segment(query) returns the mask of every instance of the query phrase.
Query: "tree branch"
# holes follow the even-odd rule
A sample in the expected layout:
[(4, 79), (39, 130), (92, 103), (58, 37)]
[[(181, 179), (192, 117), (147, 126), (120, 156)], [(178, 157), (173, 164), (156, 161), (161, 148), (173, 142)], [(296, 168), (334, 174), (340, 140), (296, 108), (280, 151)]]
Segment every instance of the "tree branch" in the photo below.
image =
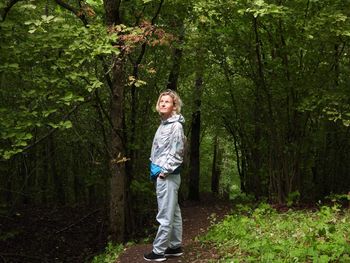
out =
[(157, 18), (161, 10), (162, 6), (164, 2), (164, 0), (161, 0), (157, 10), (154, 16), (151, 21), (151, 24), (154, 25), (155, 21)]
[(101, 57), (102, 64), (104, 71), (104, 76), (109, 88), (110, 94), (112, 94), (113, 93), (112, 88), (113, 85), (112, 80), (109, 74), (110, 69), (108, 67), (104, 59), (102, 58)]
[[(135, 75), (135, 70), (137, 75), (137, 69), (135, 69), (136, 68), (138, 67), (142, 60), (144, 56), (146, 49), (146, 42), (142, 44), (141, 51), (135, 63), (133, 63), (134, 65), (134, 77)], [(154, 16), (151, 21), (151, 25), (154, 25), (155, 21), (159, 15), (162, 6), (164, 2), (164, 0), (161, 0), (159, 4), (158, 8)]]
[(4, 22), (7, 15), (10, 10), (17, 2), (22, 1), (20, 0), (10, 0), (7, 4), (0, 12), (0, 16), (1, 22)]
[(120, 131), (119, 131), (116, 129), (110, 116), (104, 108), (101, 100), (97, 92), (95, 92), (95, 95), (96, 101), (98, 104), (101, 111), (107, 120), (109, 124), (112, 129), (113, 132), (122, 138), (121, 135)]
[(86, 17), (81, 9), (79, 9), (75, 8), (62, 0), (55, 0), (56, 3), (65, 9), (69, 10), (70, 11), (76, 15), (83, 23), (85, 26), (89, 23), (88, 22), (86, 18)]

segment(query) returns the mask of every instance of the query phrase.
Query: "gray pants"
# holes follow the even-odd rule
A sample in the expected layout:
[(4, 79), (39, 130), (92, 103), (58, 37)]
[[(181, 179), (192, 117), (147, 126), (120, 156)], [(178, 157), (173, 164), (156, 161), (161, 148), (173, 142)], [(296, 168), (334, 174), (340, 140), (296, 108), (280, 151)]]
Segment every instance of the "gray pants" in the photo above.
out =
[(178, 202), (178, 191), (180, 186), (181, 180), (180, 174), (170, 174), (164, 179), (157, 178), (156, 186), (156, 190), (158, 206), (158, 213), (156, 218), (160, 225), (157, 234), (153, 243), (153, 252), (157, 254), (163, 254), (168, 247), (172, 248), (176, 248), (181, 246), (182, 238), (182, 220), (180, 208)]

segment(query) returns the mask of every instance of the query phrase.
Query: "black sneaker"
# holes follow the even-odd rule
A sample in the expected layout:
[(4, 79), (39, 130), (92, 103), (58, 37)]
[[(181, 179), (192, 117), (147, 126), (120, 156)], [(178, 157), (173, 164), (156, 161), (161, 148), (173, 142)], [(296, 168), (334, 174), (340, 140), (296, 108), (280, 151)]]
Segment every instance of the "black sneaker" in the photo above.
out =
[(181, 247), (179, 247), (174, 249), (172, 248), (167, 248), (164, 255), (166, 257), (178, 257), (184, 254), (183, 253), (183, 252)]
[(155, 253), (152, 251), (151, 253), (147, 254), (144, 255), (144, 260), (149, 261), (154, 261), (158, 262), (165, 261), (168, 259), (163, 255), (160, 255)]

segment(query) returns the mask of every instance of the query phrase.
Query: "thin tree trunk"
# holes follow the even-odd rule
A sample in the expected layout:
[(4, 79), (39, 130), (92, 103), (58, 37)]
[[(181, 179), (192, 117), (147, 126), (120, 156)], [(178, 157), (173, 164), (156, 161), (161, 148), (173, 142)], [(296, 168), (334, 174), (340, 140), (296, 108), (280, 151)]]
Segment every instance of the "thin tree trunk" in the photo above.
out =
[(193, 200), (196, 201), (200, 199), (199, 192), (200, 165), (200, 140), (201, 118), (201, 114), (200, 110), (201, 102), (201, 95), (203, 82), (201, 73), (198, 74), (196, 79), (194, 91), (195, 105), (195, 109), (192, 115), (191, 130), (190, 151), (190, 164), (189, 187), (189, 192), (188, 196), (189, 200)]
[(255, 87), (254, 114), (254, 142), (251, 149), (252, 171), (250, 175), (246, 178), (247, 182), (246, 188), (248, 192), (252, 193), (257, 197), (261, 196), (262, 191), (260, 182), (261, 180), (260, 176), (262, 163), (262, 159), (260, 145), (262, 134), (262, 128), (263, 120), (262, 114), (263, 114), (261, 105), (262, 101), (262, 90), (265, 85), (264, 72), (261, 53), (261, 45), (259, 37), (258, 29), (258, 25), (257, 18), (253, 18), (253, 27), (255, 35), (255, 49), (257, 64), (257, 77)]
[[(86, 198), (85, 193), (85, 188), (84, 177), (81, 176), (81, 161), (76, 159), (77, 156), (80, 156), (80, 149), (78, 148), (73, 148), (71, 153), (72, 155), (71, 160), (76, 163), (74, 163), (71, 167), (73, 174), (73, 182), (74, 200), (76, 204), (86, 203), (85, 202)], [(78, 157), (81, 158), (83, 157)]]
[(57, 170), (56, 155), (56, 150), (54, 138), (51, 134), (48, 139), (49, 153), (49, 158), (50, 168), (53, 180), (55, 192), (55, 196), (57, 201), (60, 205), (64, 205), (66, 202), (64, 189), (62, 179), (60, 175)]
[(20, 163), (20, 173), (23, 180), (22, 195), (22, 203), (26, 205), (30, 205), (31, 202), (30, 193), (30, 154), (29, 154), (25, 156), (22, 156), (22, 160)]
[[(177, 85), (180, 72), (180, 68), (182, 59), (182, 53), (183, 55), (182, 48), (178, 47), (176, 47), (174, 51), (173, 58), (173, 62), (171, 70), (169, 75), (167, 87), (168, 89), (177, 90)], [(182, 22), (180, 35), (178, 44), (180, 45), (183, 43), (184, 39), (184, 35), (185, 35), (184, 31), (183, 22)]]
[(13, 203), (12, 187), (12, 183), (11, 180), (7, 180), (6, 185), (6, 189), (5, 196), (6, 204), (8, 208), (11, 208)]
[(44, 145), (44, 149), (42, 149), (42, 159), (44, 160), (43, 163), (43, 171), (40, 185), (41, 189), (41, 202), (45, 207), (48, 203), (48, 199), (47, 195), (48, 191), (48, 186), (49, 168), (48, 162), (49, 154), (49, 149), (48, 140)]
[(213, 159), (212, 170), (211, 185), (211, 189), (212, 193), (216, 194), (216, 196), (219, 192), (219, 184), (220, 180), (221, 172), (220, 166), (222, 158), (221, 152), (219, 148), (219, 142), (217, 134), (214, 139), (214, 144)]

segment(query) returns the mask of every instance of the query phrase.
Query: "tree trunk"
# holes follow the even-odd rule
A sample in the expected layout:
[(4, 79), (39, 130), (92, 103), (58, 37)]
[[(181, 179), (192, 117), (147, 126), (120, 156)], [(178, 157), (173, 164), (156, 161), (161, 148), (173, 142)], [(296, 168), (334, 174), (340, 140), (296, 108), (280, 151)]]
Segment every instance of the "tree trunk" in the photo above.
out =
[(257, 69), (255, 82), (254, 107), (253, 111), (254, 119), (254, 131), (253, 144), (251, 150), (251, 172), (247, 175), (246, 182), (246, 190), (250, 193), (254, 194), (257, 199), (260, 196), (262, 191), (261, 186), (261, 173), (262, 161), (261, 140), (262, 136), (263, 114), (262, 102), (264, 101), (262, 98), (262, 90), (265, 86), (264, 70), (263, 65), (261, 51), (261, 45), (259, 37), (258, 29), (258, 25), (257, 18), (253, 18), (253, 27), (255, 35), (255, 52), (257, 65)]
[(23, 154), (22, 159), (22, 160), (20, 164), (20, 172), (23, 182), (22, 191), (21, 189), (22, 194), (21, 203), (26, 205), (30, 205), (31, 203), (30, 188), (29, 181), (31, 172), (30, 171), (30, 154), (29, 154), (25, 156)]
[[(177, 90), (177, 85), (180, 72), (180, 69), (182, 57), (183, 51), (182, 53), (182, 48), (178, 47), (176, 47), (174, 51), (173, 58), (173, 64), (169, 75), (167, 87), (168, 89)], [(184, 39), (184, 30), (183, 23), (182, 21), (181, 31), (179, 39), (179, 45), (181, 45), (183, 43)]]
[(111, 150), (112, 158), (110, 165), (111, 174), (110, 191), (110, 226), (111, 236), (114, 241), (121, 242), (125, 241), (126, 235), (125, 237), (126, 222), (125, 218), (127, 209), (128, 209), (126, 199), (126, 182), (125, 160), (125, 153), (123, 135), (123, 96), (124, 88), (123, 79), (124, 75), (123, 62), (121, 59), (116, 58), (114, 63), (113, 72), (113, 92), (111, 102), (110, 114), (113, 125)]
[(40, 184), (41, 190), (41, 201), (42, 205), (46, 206), (48, 203), (48, 197), (47, 195), (48, 191), (49, 171), (48, 159), (49, 157), (49, 145), (47, 140), (47, 143), (44, 144), (44, 148), (42, 150), (42, 158), (44, 161), (42, 162), (43, 168), (42, 166), (43, 171)]
[(200, 110), (201, 102), (201, 95), (203, 82), (201, 74), (198, 74), (196, 79), (194, 91), (195, 105), (195, 109), (192, 115), (191, 130), (190, 151), (190, 164), (189, 187), (189, 192), (188, 196), (189, 200), (193, 200), (195, 201), (199, 200), (199, 188), (200, 166), (200, 150), (199, 152), (200, 144), (200, 134), (201, 114)]
[(57, 170), (56, 155), (56, 150), (55, 143), (53, 135), (50, 135), (48, 138), (49, 156), (49, 160), (50, 168), (53, 180), (55, 192), (55, 196), (56, 200), (60, 205), (64, 205), (66, 202), (64, 189), (62, 179), (60, 175)]
[(168, 89), (177, 90), (177, 84), (180, 70), (180, 66), (182, 55), (182, 49), (178, 48), (176, 48), (174, 52), (173, 61), (173, 65), (171, 70), (169, 76), (167, 87)]
[[(124, 80), (125, 76), (124, 67), (124, 55), (123, 50), (118, 57), (114, 55), (112, 63), (113, 67), (111, 72), (112, 76), (111, 91), (110, 118), (112, 123), (111, 144), (111, 155), (110, 170), (111, 174), (110, 187), (110, 208), (109, 212), (110, 226), (110, 235), (112, 240), (118, 242), (123, 242), (126, 238), (126, 211), (128, 210), (127, 199), (126, 195), (127, 191), (125, 163), (124, 157), (125, 159), (124, 130), (123, 120), (124, 114), (123, 108), (124, 94)], [(121, 0), (104, 0), (104, 5), (106, 16), (106, 25), (111, 27), (122, 23), (119, 15)]]
[(221, 171), (220, 166), (222, 157), (221, 152), (219, 148), (219, 143), (217, 134), (214, 139), (214, 146), (213, 157), (211, 185), (211, 189), (212, 193), (216, 194), (216, 196), (219, 192), (219, 186)]

